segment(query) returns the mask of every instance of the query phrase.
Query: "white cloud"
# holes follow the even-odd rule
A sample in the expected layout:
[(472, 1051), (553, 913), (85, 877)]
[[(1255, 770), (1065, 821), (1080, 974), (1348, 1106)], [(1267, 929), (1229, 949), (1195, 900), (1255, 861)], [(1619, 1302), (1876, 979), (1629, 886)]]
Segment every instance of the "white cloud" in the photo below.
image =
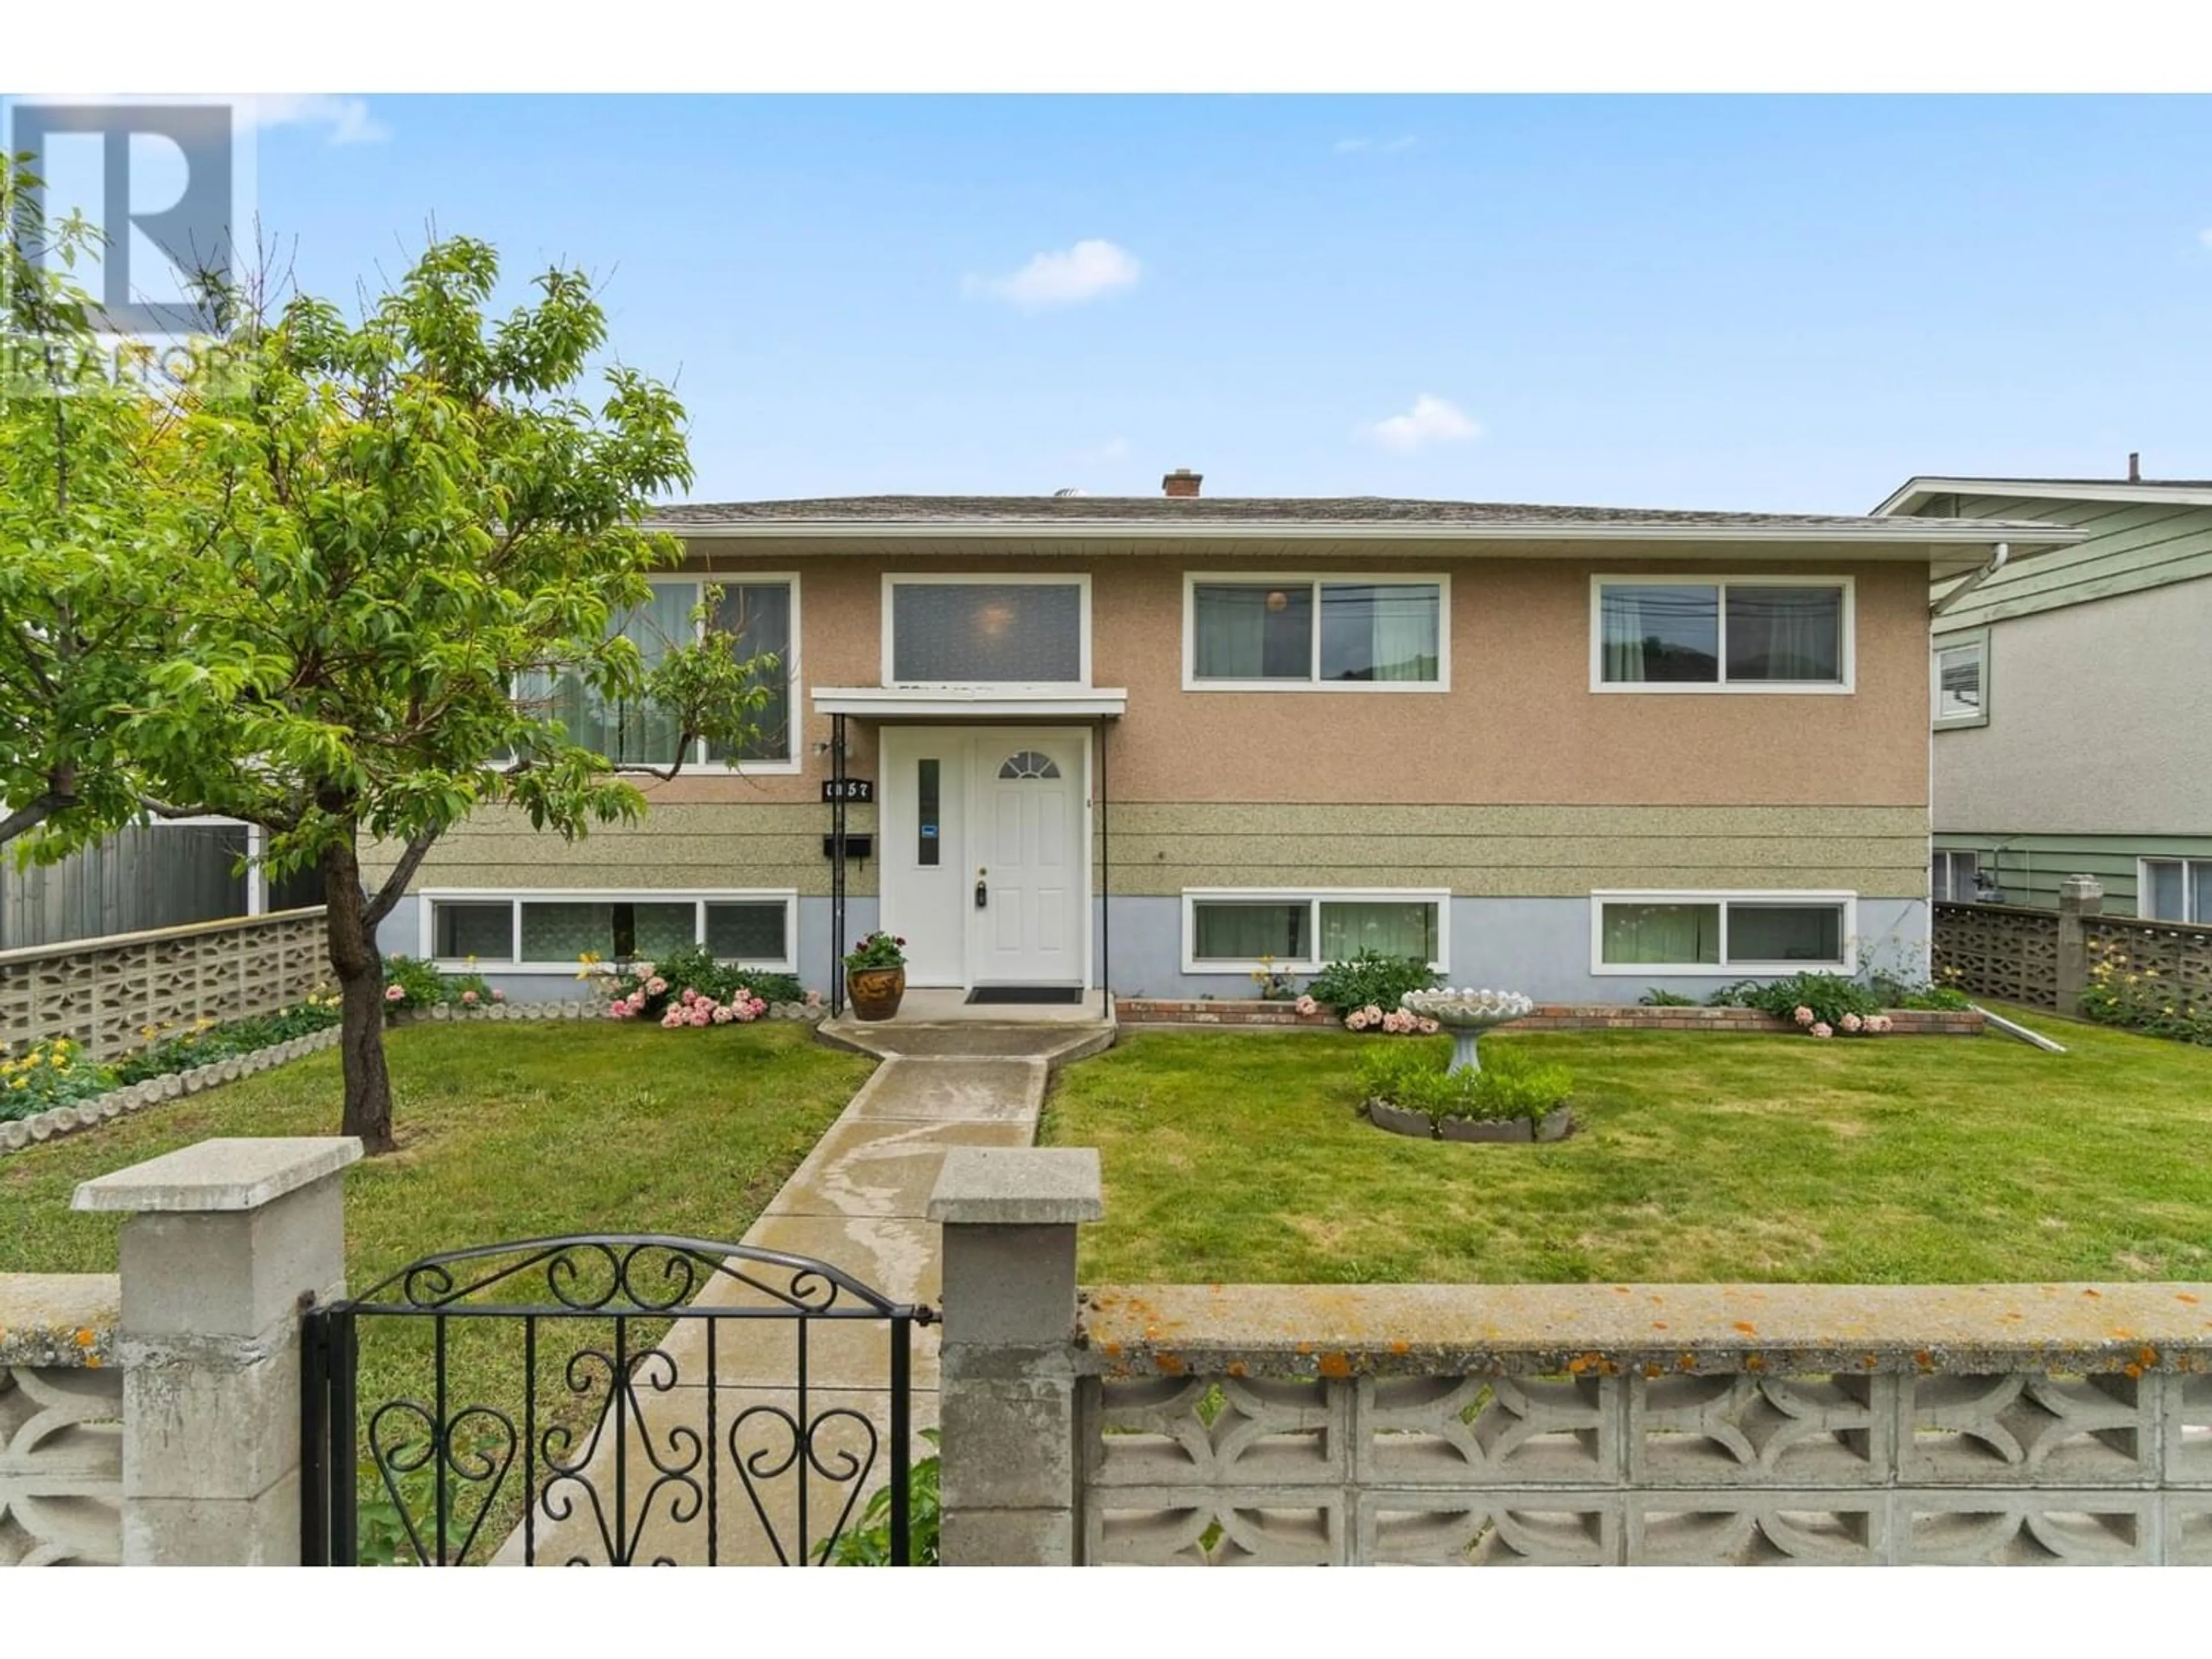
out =
[(2212, 227), (2200, 230), (2197, 234), (2197, 239), (2201, 244), (2209, 249), (2212, 249)]
[(1095, 448), (1085, 453), (1083, 459), (1095, 463), (1112, 462), (1124, 459), (1131, 453), (1131, 444), (1126, 437), (1115, 436)]
[(241, 119), (261, 130), (283, 126), (319, 127), (327, 130), (327, 143), (332, 145), (382, 142), (390, 137), (390, 130), (372, 117), (366, 100), (358, 97), (318, 94), (259, 94), (241, 102)]
[(963, 285), (967, 293), (1000, 298), (1027, 309), (1079, 303), (1136, 283), (1142, 271), (1139, 263), (1128, 251), (1109, 240), (1086, 238), (1063, 252), (1039, 252), (1022, 268), (1005, 276), (991, 278), (969, 276)]
[(1337, 154), (1370, 153), (1374, 154), (1395, 154), (1412, 149), (1419, 142), (1414, 135), (1406, 135), (1392, 139), (1384, 140), (1368, 137), (1358, 137), (1339, 140), (1334, 147)]
[(1409, 453), (1437, 442), (1462, 441), (1480, 437), (1482, 428), (1450, 402), (1429, 393), (1420, 393), (1407, 411), (1376, 422), (1364, 429), (1368, 439), (1387, 448)]

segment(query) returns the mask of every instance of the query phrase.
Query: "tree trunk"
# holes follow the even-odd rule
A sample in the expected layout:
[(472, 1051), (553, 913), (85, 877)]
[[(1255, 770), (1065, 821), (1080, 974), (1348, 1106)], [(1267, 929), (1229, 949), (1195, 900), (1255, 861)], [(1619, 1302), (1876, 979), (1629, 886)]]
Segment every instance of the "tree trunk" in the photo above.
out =
[(359, 1137), (368, 1155), (394, 1150), (390, 1083), (382, 1041), (385, 1017), (383, 962), (366, 915), (368, 903), (351, 836), (342, 845), (326, 848), (322, 858), (329, 954), (339, 983), (342, 1011), (341, 1047), (344, 1087), (342, 1133)]

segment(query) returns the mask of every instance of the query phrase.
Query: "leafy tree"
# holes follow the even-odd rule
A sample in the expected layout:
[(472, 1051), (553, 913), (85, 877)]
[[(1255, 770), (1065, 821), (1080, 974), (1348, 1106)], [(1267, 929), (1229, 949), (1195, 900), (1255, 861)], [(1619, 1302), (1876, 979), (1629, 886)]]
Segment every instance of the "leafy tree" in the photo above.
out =
[[(222, 295), (227, 371), (194, 387), (184, 436), (200, 487), (187, 514), (222, 603), (194, 611), (188, 652), (154, 667), (154, 690), (122, 733), (161, 809), (224, 814), (263, 826), (269, 872), (319, 871), (343, 1016), (344, 1129), (376, 1152), (394, 1146), (383, 1039), (384, 974), (374, 937), (437, 838), (471, 813), (504, 807), (568, 838), (643, 813), (644, 799), (623, 770), (670, 775), (677, 767), (623, 768), (572, 740), (546, 704), (513, 695), (536, 676), (573, 676), (603, 696), (653, 700), (685, 754), (696, 739), (738, 747), (751, 740), (772, 658), (742, 660), (732, 635), (708, 626), (714, 596), (699, 609), (703, 637), (676, 647), (651, 672), (615, 624), (649, 594), (646, 573), (678, 557), (677, 544), (641, 526), (649, 500), (690, 480), (682, 409), (666, 388), (627, 368), (608, 368), (595, 406), (579, 390), (606, 336), (605, 316), (580, 273), (555, 269), (537, 278), (535, 299), (501, 319), (487, 316), (499, 261), (482, 241), (434, 241), (399, 283), (349, 323), (331, 304), (301, 295), (276, 307), (252, 295)], [(373, 891), (363, 885), (363, 850), (386, 869)]]
[(78, 216), (50, 224), (40, 210), (37, 180), (19, 159), (0, 155), (0, 842), (24, 857), (52, 860), (130, 822), (143, 808), (117, 713), (146, 700), (155, 668), (178, 651), (179, 619), (195, 572), (183, 516), (177, 410), (123, 354), (123, 374), (96, 337), (97, 307), (70, 274), (102, 238)]

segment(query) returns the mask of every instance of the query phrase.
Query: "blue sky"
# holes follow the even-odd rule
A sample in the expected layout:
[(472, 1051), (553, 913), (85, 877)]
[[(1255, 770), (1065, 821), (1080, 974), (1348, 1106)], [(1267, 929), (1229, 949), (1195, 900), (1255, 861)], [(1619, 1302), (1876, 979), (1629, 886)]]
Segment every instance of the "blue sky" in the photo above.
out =
[(602, 277), (619, 354), (678, 385), (694, 420), (695, 499), (895, 491), (1153, 494), (1169, 466), (1201, 469), (1209, 495), (1358, 494), (1778, 510), (1863, 510), (1916, 471), (2118, 474), (2134, 448), (2152, 476), (2212, 476), (2212, 101), (2199, 98), (626, 98), (392, 96), (306, 105), (258, 135), (258, 200), (264, 233), (296, 242), (301, 281), (336, 295), (378, 266), (397, 271), (430, 222), (495, 241), (516, 277), (556, 259)]

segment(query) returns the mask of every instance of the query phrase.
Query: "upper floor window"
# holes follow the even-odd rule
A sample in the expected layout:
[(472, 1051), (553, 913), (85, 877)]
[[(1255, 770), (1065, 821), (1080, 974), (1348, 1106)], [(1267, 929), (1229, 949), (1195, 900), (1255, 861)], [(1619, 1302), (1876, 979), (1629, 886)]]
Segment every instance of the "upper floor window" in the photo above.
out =
[(887, 626), (883, 675), (886, 684), (1088, 684), (1090, 680), (1090, 591), (1088, 577), (885, 578)]
[(1603, 691), (1849, 691), (1852, 682), (1853, 586), (1850, 579), (1768, 576), (1743, 579), (1623, 576), (1593, 579), (1592, 689)]
[(1935, 652), (1933, 724), (1939, 728), (1986, 725), (1988, 719), (1987, 696), (1989, 644), (1987, 629), (1946, 639), (1939, 642)]
[(1442, 690), (1448, 684), (1448, 585), (1445, 579), (1262, 578), (1225, 574), (1187, 577), (1185, 687), (1193, 690)]
[[(775, 666), (760, 672), (769, 696), (753, 714), (757, 738), (740, 751), (697, 740), (683, 757), (685, 765), (725, 766), (746, 770), (795, 770), (793, 719), (797, 608), (796, 578), (654, 578), (650, 599), (609, 618), (608, 636), (631, 639), (648, 671), (662, 660), (674, 643), (698, 637), (693, 617), (705, 585), (722, 589), (714, 621), (716, 629), (734, 635), (741, 659), (774, 656)], [(604, 697), (572, 670), (556, 678), (541, 671), (522, 676), (517, 695), (562, 722), (572, 741), (601, 753), (617, 764), (668, 766), (677, 759), (678, 721), (670, 711), (647, 702)]]

